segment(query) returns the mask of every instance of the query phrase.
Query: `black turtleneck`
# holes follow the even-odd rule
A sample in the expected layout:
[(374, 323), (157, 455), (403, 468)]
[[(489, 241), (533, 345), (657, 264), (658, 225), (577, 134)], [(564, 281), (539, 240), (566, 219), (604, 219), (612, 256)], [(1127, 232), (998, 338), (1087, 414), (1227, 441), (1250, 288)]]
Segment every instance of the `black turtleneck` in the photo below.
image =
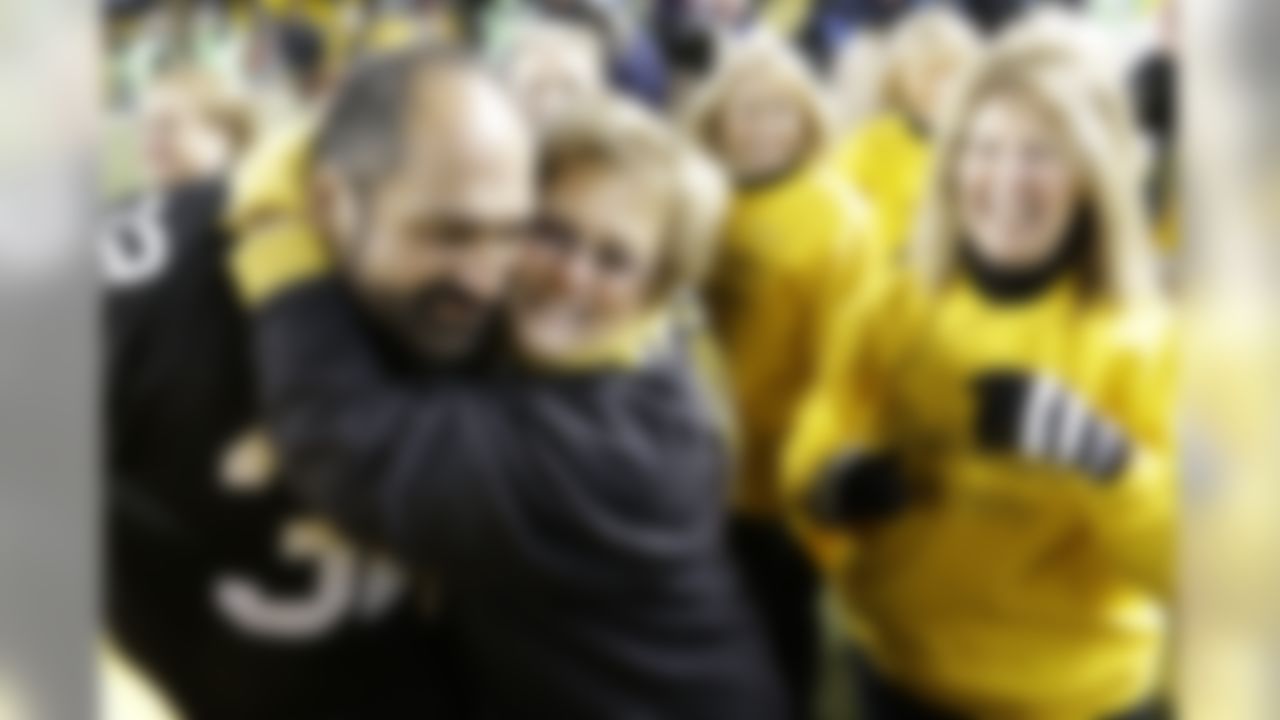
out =
[(745, 193), (765, 191), (781, 184), (799, 173), (807, 164), (806, 159), (802, 158), (795, 161), (789, 162), (776, 169), (751, 176), (738, 178), (735, 184), (738, 190)]
[(1011, 303), (1027, 301), (1035, 298), (1059, 279), (1076, 270), (1082, 260), (1093, 225), (1087, 214), (1081, 214), (1068, 231), (1068, 235), (1049, 256), (1033, 266), (1014, 269), (995, 267), (975, 251), (972, 241), (962, 243), (961, 258), (965, 272), (983, 295), (996, 302)]

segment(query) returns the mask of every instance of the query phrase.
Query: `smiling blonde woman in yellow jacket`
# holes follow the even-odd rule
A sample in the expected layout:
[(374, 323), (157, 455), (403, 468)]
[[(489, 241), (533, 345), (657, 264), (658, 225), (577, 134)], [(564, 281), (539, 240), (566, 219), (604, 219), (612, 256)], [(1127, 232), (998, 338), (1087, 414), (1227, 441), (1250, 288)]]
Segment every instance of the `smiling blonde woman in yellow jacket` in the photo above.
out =
[(1164, 647), (1175, 501), (1174, 440), (1174, 340), (1167, 311), (1153, 287), (1154, 262), (1142, 227), (1133, 137), (1118, 91), (1055, 36), (1014, 33), (970, 80), (941, 138), (939, 162), (913, 268), (884, 275), (849, 305), (787, 456), (788, 496), (799, 530), (810, 540), (838, 538), (842, 552), (823, 556), (843, 600), (851, 636), (863, 659), (864, 718), (1126, 718), (1150, 711)]

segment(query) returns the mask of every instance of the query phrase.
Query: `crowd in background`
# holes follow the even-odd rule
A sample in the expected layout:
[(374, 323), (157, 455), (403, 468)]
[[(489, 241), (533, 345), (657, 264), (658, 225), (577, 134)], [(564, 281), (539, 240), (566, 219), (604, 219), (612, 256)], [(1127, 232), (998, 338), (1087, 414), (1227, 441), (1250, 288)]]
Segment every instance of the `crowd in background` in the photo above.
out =
[[(535, 45), (530, 61), (510, 64), (524, 74), (551, 73), (567, 84), (584, 84), (587, 70), (563, 66), (591, 51), (598, 54), (600, 81), (662, 109), (676, 109), (690, 81), (706, 74), (722, 39), (763, 26), (783, 37), (826, 82), (823, 95), (845, 135), (869, 115), (909, 102), (898, 88), (945, 69), (970, 35), (994, 32), (1029, 7), (1043, 4), (1085, 9), (1080, 0), (961, 0), (938, 3), (931, 0), (714, 0), (687, 2), (626, 2), (619, 0), (483, 0), (461, 3), (438, 0), (356, 0), (348, 2), (277, 0), (162, 2), (151, 0), (112, 0), (105, 9), (107, 114), (126, 126), (119, 135), (109, 135), (106, 150), (117, 163), (106, 168), (109, 196), (138, 188), (139, 176), (135, 120), (163, 76), (198, 69), (201, 102), (214, 105), (205, 116), (222, 119), (218, 102), (235, 100), (234, 113), (270, 126), (281, 113), (307, 105), (330, 85), (347, 62), (363, 53), (424, 38), (464, 43), (500, 63), (523, 45)], [(1155, 0), (1098, 4), (1093, 21), (1108, 31), (1108, 50), (1119, 55), (1121, 65), (1133, 65), (1134, 55), (1164, 44), (1168, 32), (1158, 26)], [(1171, 135), (1172, 84), (1163, 60), (1137, 78), (1141, 118), (1165, 144)], [(962, 29), (923, 22), (910, 32), (891, 33), (907, 15), (932, 4), (944, 4), (966, 20)], [(547, 49), (553, 39), (526, 38), (525, 26), (534, 18), (572, 27), (570, 45), (593, 45), (595, 50)], [(1173, 48), (1163, 47), (1151, 60), (1167, 59)]]
[[(320, 117), (329, 130), (350, 100), (349, 71), (425, 47), (461, 49), (495, 82), (542, 154), (537, 246), (513, 314), (519, 355), (538, 367), (613, 361), (614, 324), (634, 332), (660, 310), (689, 328), (732, 454), (722, 513), (726, 546), (785, 702), (758, 717), (955, 718), (959, 717), (1168, 718), (1164, 694), (1175, 488), (1174, 347), (1164, 296), (1177, 286), (1176, 42), (1170, 6), (1018, 0), (593, 0), (108, 2), (103, 195), (128, 207), (208, 179), (235, 177), (237, 203), (256, 172), (278, 186), (280, 167), (256, 170), (263, 148)], [(650, 188), (631, 176), (657, 176), (684, 201), (666, 199), (659, 226), (687, 224), (680, 249), (591, 246), (585, 228), (640, 227)], [(236, 261), (235, 282), (255, 310), (279, 291), (262, 249)], [(324, 385), (297, 358), (255, 370), (308, 381), (274, 388), (283, 403)], [(579, 298), (558, 299), (572, 252), (595, 253)], [(232, 206), (229, 232), (255, 239), (254, 213)], [(613, 194), (615, 217), (590, 216), (591, 192)], [(600, 162), (629, 179), (615, 188), (581, 168)], [(503, 639), (463, 633), (459, 642), (501, 653)], [(682, 477), (688, 445), (675, 442), (667, 457)], [(299, 468), (333, 460), (311, 444)]]

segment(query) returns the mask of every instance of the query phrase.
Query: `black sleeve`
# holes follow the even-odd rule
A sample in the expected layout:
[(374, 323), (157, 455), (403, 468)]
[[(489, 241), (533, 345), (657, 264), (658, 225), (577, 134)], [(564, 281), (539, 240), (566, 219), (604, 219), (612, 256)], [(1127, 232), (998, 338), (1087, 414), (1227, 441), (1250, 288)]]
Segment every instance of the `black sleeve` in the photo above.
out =
[(212, 454), (229, 427), (247, 413), (247, 395), (234, 392), (248, 387), (240, 352), (240, 328), (243, 324), (221, 266), (226, 239), (220, 221), (225, 192), (223, 182), (211, 180), (132, 200), (113, 211), (100, 225), (96, 249), (102, 264), (103, 408), (108, 513), (112, 530), (137, 534), (154, 553), (164, 549), (188, 551), (200, 545), (189, 510), (203, 506)]
[(408, 382), (391, 374), (374, 348), (361, 315), (336, 280), (322, 280), (291, 291), (262, 310), (255, 326), (263, 408), (287, 469), (286, 480), (308, 502), (356, 536), (383, 545), (406, 561), (438, 567), (466, 552), (490, 545), (473, 536), (501, 524), (488, 515), (497, 511), (522, 460), (523, 437), (516, 427), (516, 387), (500, 378), (453, 378)]
[(442, 571), (458, 582), (507, 581), (517, 574), (538, 583), (553, 577), (572, 577), (574, 583), (644, 583), (667, 563), (686, 559), (691, 547), (712, 547), (723, 505), (725, 449), (676, 346), (640, 367), (624, 371), (535, 377), (517, 374), (441, 375), (433, 379), (397, 374), (371, 338), (367, 320), (337, 281), (329, 278), (296, 288), (262, 309), (256, 322), (256, 350), (263, 409), (285, 464), (285, 480), (300, 497), (353, 535), (383, 546), (403, 562)]
[(868, 523), (891, 518), (910, 504), (910, 492), (896, 458), (888, 454), (874, 454), (852, 451), (840, 455), (824, 469), (809, 498), (809, 509), (814, 519), (827, 526)]
[(128, 430), (137, 425), (128, 420), (160, 376), (175, 375), (188, 368), (185, 349), (201, 346), (201, 334), (194, 332), (193, 324), (203, 326), (217, 334), (240, 321), (223, 268), (223, 252), (228, 240), (221, 222), (226, 192), (222, 180), (196, 182), (167, 192), (143, 196), (124, 203), (100, 222), (96, 243), (103, 289), (104, 383), (107, 393), (108, 430)]

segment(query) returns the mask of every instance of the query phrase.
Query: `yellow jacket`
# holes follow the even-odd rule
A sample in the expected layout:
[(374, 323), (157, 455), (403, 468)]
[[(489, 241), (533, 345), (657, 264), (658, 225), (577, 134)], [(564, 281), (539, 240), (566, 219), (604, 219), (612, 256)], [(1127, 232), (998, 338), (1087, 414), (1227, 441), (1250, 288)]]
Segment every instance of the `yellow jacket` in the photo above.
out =
[(920, 206), (929, 171), (931, 152), (926, 140), (901, 117), (895, 114), (884, 114), (870, 120), (855, 131), (837, 147), (835, 161), (845, 179), (867, 200), (875, 214), (890, 256), (901, 254), (913, 230), (915, 214)]
[(828, 167), (815, 164), (766, 187), (740, 190), (731, 205), (719, 257), (709, 285), (708, 297), (712, 329), (723, 353), (740, 446), (738, 481), (735, 485), (735, 508), (764, 518), (778, 514), (778, 458), (797, 403), (814, 374), (830, 321), (850, 289), (858, 284), (868, 261), (873, 231), (869, 214)]
[[(1096, 718), (1124, 709), (1154, 693), (1164, 637), (1175, 511), (1173, 334), (1162, 308), (1126, 308), (1084, 300), (1068, 279), (1022, 305), (995, 305), (961, 279), (929, 296), (905, 273), (881, 274), (875, 287), (849, 304), (811, 399), (807, 400), (786, 457), (786, 491), (802, 531), (816, 546), (838, 586), (854, 638), (887, 677), (936, 702), (982, 718)], [(973, 440), (975, 422), (970, 383), (978, 374), (1000, 367), (1054, 376), (1126, 433), (1134, 450), (1121, 476), (1105, 485), (1064, 470), (982, 451)], [(901, 461), (916, 498), (908, 508), (887, 520), (838, 533), (845, 544), (831, 552), (831, 537), (806, 522), (800, 502), (827, 461), (847, 448), (889, 452)]]
[(294, 285), (330, 271), (334, 263), (330, 251), (315, 227), (307, 193), (311, 160), (310, 149), (315, 132), (314, 118), (306, 118), (289, 124), (259, 140), (237, 167), (232, 179), (231, 198), (225, 222), (238, 238), (229, 262), (240, 299), (248, 308), (259, 307)]

